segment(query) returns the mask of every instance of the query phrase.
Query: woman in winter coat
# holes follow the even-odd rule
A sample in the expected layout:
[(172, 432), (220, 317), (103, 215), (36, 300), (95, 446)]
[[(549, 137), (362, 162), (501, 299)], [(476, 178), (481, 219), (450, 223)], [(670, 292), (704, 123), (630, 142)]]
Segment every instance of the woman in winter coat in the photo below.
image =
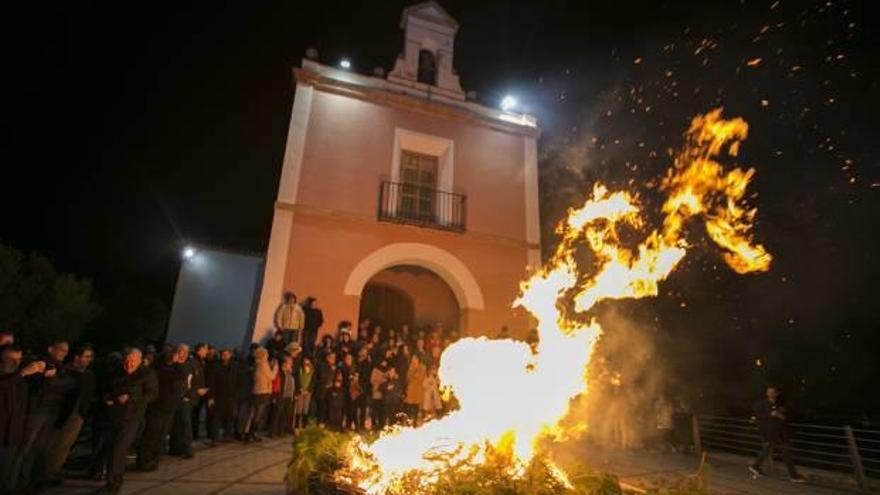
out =
[(425, 367), (416, 353), (412, 357), (407, 373), (405, 403), (406, 413), (414, 423), (418, 423), (420, 407), (424, 399), (424, 382), (427, 375)]
[(442, 403), (439, 391), (439, 380), (437, 376), (437, 369), (432, 367), (423, 382), (423, 394), (422, 409), (426, 418), (431, 417), (439, 413), (442, 408)]
[(268, 357), (268, 351), (261, 347), (254, 350), (254, 367), (250, 414), (246, 417), (241, 431), (245, 432), (245, 441), (261, 441), (255, 434), (263, 425), (268, 407), (270, 403), (273, 389), (273, 382), (278, 372), (278, 363), (274, 358), (270, 364)]

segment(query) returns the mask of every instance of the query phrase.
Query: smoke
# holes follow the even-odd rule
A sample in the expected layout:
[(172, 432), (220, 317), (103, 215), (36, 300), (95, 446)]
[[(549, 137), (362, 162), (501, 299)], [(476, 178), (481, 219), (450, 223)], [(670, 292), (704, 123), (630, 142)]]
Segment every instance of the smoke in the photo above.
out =
[(671, 377), (667, 370), (666, 361), (658, 349), (658, 330), (642, 304), (628, 304), (617, 301), (611, 304), (603, 304), (598, 310), (598, 320), (605, 331), (596, 346), (587, 372), (589, 391), (573, 400), (569, 414), (562, 423), (571, 431), (580, 432), (579, 437), (600, 445), (614, 447), (637, 447), (650, 442), (656, 426), (654, 416), (656, 403), (661, 399), (674, 400), (670, 391)]

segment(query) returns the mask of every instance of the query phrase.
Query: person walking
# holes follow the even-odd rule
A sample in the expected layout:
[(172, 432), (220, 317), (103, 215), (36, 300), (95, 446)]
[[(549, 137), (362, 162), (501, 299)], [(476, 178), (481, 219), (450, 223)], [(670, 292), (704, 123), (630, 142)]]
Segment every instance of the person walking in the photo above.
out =
[(108, 463), (107, 482), (103, 492), (107, 494), (117, 494), (122, 486), (128, 452), (142, 428), (147, 405), (158, 397), (158, 385), (155, 373), (142, 365), (142, 353), (138, 348), (131, 348), (123, 359), (121, 373), (112, 380), (109, 392), (105, 398), (105, 403), (109, 406), (112, 425), (109, 435), (111, 448)]
[(753, 404), (753, 412), (752, 421), (757, 423), (762, 441), (762, 449), (753, 463), (749, 468), (750, 473), (756, 478), (764, 475), (762, 468), (763, 464), (767, 458), (773, 455), (774, 450), (778, 449), (781, 453), (791, 481), (801, 483), (806, 480), (798, 473), (793, 464), (790, 453), (790, 433), (788, 425), (788, 411), (782, 402), (778, 388), (774, 386), (768, 386), (765, 392), (765, 398)]

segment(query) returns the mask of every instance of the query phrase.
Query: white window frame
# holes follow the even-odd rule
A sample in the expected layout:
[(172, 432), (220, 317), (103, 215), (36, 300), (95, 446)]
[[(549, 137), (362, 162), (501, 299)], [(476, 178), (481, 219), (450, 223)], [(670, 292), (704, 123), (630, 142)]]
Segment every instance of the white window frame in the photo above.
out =
[[(438, 157), (437, 190), (453, 193), (454, 151), (454, 141), (446, 138), (401, 128), (395, 128), (390, 178), (391, 182), (400, 182), (401, 155), (402, 151), (406, 151)], [(397, 202), (397, 197), (389, 197), (389, 204), (392, 214), (396, 214)], [(446, 219), (451, 219), (451, 215), (446, 212), (437, 212), (437, 220), (442, 222)], [(393, 188), (390, 195), (397, 196)]]

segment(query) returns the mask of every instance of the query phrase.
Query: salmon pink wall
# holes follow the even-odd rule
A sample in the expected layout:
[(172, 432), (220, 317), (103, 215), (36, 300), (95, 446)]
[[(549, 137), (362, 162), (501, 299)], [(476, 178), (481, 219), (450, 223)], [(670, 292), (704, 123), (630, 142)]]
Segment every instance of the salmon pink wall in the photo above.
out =
[(311, 107), (311, 114), (305, 142), (297, 202), (325, 209), (376, 215), (379, 183), (391, 173), (395, 142), (395, 128), (401, 128), (454, 141), (453, 174), (453, 191), (467, 193), (467, 229), (513, 239), (525, 239), (524, 136), (498, 131), (479, 125), (386, 106), (321, 91), (315, 91)]
[(511, 304), (517, 295), (520, 281), (526, 276), (525, 269), (527, 258), (526, 249), (458, 234), (439, 232), (414, 227), (344, 218), (312, 213), (296, 213), (290, 240), (291, 244), (284, 284), (285, 288), (293, 290), (302, 297), (309, 295), (317, 297), (325, 315), (324, 333), (334, 330), (339, 320), (356, 321), (359, 310), (359, 297), (345, 295), (343, 289), (350, 274), (359, 262), (377, 249), (393, 243), (422, 243), (434, 245), (449, 252), (463, 262), (476, 278), (484, 295), (485, 309), (468, 311), (461, 324), (463, 335), (495, 335), (502, 324), (524, 335), (530, 323), (523, 310), (511, 310)]

